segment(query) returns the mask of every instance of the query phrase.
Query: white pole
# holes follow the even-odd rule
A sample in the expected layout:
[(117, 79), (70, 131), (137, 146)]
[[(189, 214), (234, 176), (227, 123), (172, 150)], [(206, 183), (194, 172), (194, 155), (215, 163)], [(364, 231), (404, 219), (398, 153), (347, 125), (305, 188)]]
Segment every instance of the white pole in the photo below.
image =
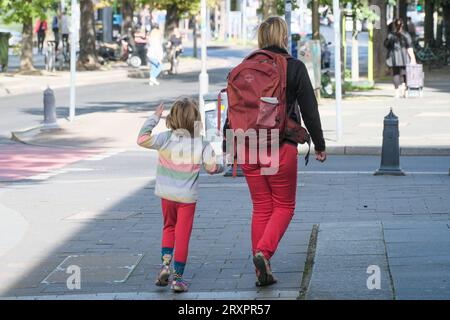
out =
[(291, 0), (285, 0), (285, 19), (287, 24), (288, 30), (288, 53), (291, 54), (292, 45), (291, 28), (291, 21), (292, 5)]
[(305, 20), (305, 5), (304, 0), (298, 0), (300, 1), (299, 3), (300, 21), (300, 31), (306, 31)]
[(241, 14), (242, 24), (242, 40), (244, 45), (246, 45), (247, 39), (247, 16), (246, 14), (247, 0), (242, 0), (241, 3), (241, 10), (242, 16)]
[(71, 0), (71, 24), (70, 59), (70, 69), (71, 73), (70, 80), (70, 99), (69, 120), (71, 123), (74, 119), (75, 115), (76, 91), (75, 93), (76, 71), (76, 45), (78, 41), (78, 34), (79, 14), (77, 0)]
[(199, 76), (199, 103), (201, 107), (204, 104), (203, 97), (204, 94), (208, 93), (209, 78), (208, 77), (206, 62), (207, 58), (207, 53), (206, 38), (207, 28), (206, 26), (208, 22), (206, 8), (206, 0), (201, 0), (201, 72)]
[(341, 46), (340, 21), (341, 21), (340, 14), (339, 0), (333, 0), (334, 25), (335, 59), (335, 87), (336, 109), (336, 139), (338, 142), (342, 140), (342, 126), (341, 103), (342, 98), (341, 69), (341, 54), (340, 50)]

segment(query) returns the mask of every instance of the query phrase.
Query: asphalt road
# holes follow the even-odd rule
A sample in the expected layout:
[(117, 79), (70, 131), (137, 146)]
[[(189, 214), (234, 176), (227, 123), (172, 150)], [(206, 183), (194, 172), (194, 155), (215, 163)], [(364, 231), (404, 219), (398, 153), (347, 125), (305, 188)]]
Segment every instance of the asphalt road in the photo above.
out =
[[(77, 87), (77, 114), (89, 113), (99, 111), (108, 111), (112, 112), (124, 108), (130, 111), (137, 110), (150, 110), (161, 100), (170, 101), (181, 95), (197, 95), (198, 89), (198, 71), (175, 75), (161, 75), (160, 80), (161, 85), (157, 87), (149, 87), (146, 79), (132, 79), (122, 82)], [(27, 94), (1, 98), (0, 109), (2, 113), (0, 120), (0, 138), (9, 138), (11, 131), (19, 130), (38, 125), (43, 119), (43, 97), (42, 93)], [(232, 64), (236, 64), (247, 54), (249, 50), (237, 49), (216, 48), (208, 50), (208, 56), (227, 57)], [(69, 95), (69, 88), (55, 89), (57, 112), (58, 118), (68, 117)], [(224, 68), (208, 70), (210, 86), (210, 90), (216, 90), (225, 86), (227, 75), (230, 69)], [(185, 55), (193, 54), (187, 48)]]

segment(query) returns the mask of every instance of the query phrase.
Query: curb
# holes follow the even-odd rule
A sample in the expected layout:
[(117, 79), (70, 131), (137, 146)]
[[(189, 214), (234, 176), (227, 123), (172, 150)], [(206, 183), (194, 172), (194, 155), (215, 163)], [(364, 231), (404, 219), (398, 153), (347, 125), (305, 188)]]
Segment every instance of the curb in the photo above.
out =
[(319, 229), (320, 224), (314, 224), (312, 228), (307, 251), (307, 255), (305, 263), (303, 275), (299, 295), (297, 299), (300, 300), (306, 300), (306, 296), (309, 288), (310, 282), (312, 276), (315, 256)]
[[(344, 155), (377, 156), (381, 156), (382, 147), (376, 146), (328, 146), (326, 149), (328, 155)], [(450, 156), (450, 146), (429, 147), (421, 146), (412, 146), (410, 147), (400, 147), (400, 156)], [(22, 130), (11, 132), (11, 140), (30, 145), (52, 147), (56, 147), (50, 144), (48, 145), (38, 144), (25, 141), (22, 138), (31, 138), (39, 134), (43, 131), (61, 131), (65, 129), (58, 127), (47, 127), (43, 124), (38, 126), (29, 128)], [(306, 154), (307, 150), (307, 147), (299, 144), (298, 149), (299, 154)], [(65, 148), (78, 148), (75, 146), (65, 146)], [(314, 149), (312, 148), (311, 152), (313, 155)], [(55, 146), (59, 148), (63, 146)], [(449, 169), (449, 175), (450, 173), (450, 167)]]
[[(377, 156), (381, 156), (382, 152), (382, 146), (328, 146), (326, 149), (327, 154), (332, 155), (359, 155), (363, 156), (368, 155)], [(427, 146), (409, 146), (407, 147), (400, 147), (400, 156), (450, 156), (450, 146), (427, 147)], [(303, 154), (307, 152), (307, 147), (299, 146), (299, 153)]]

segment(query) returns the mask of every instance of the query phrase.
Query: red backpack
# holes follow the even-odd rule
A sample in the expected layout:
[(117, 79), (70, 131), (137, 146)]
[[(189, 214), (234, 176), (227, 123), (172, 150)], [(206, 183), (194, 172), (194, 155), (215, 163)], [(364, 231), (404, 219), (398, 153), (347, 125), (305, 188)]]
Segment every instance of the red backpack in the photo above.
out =
[[(227, 115), (229, 128), (234, 130), (241, 129), (245, 132), (249, 129), (255, 129), (258, 134), (258, 129), (266, 129), (270, 132), (271, 129), (278, 129), (280, 139), (284, 138), (288, 129), (290, 136), (295, 135), (299, 143), (304, 143), (309, 137), (305, 129), (288, 118), (287, 111), (286, 91), (287, 71), (287, 63), (288, 55), (279, 54), (266, 50), (256, 50), (248, 56), (237, 66), (232, 70), (228, 76), (228, 83), (226, 88), (228, 103)], [(220, 129), (221, 119), (219, 110), (218, 115), (218, 123)], [(267, 143), (270, 144), (271, 139), (267, 138)], [(233, 169), (235, 175), (236, 162)], [(219, 93), (219, 106), (221, 105)]]
[[(286, 126), (286, 83), (287, 61), (285, 56), (265, 50), (257, 50), (244, 59), (243, 62), (233, 69), (228, 76), (227, 94), (228, 100), (228, 108), (227, 113), (230, 129), (241, 129), (245, 131), (249, 129), (276, 129), (280, 130), (280, 138), (283, 134)], [(273, 103), (268, 100), (277, 100), (277, 102)]]

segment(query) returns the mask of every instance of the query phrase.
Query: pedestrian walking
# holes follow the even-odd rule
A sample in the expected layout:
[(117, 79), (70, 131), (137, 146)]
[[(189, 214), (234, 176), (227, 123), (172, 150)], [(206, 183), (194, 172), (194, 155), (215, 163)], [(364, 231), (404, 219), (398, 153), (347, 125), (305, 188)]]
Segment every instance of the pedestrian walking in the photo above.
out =
[(146, 28), (142, 25), (138, 24), (136, 30), (134, 34), (134, 41), (136, 46), (136, 50), (137, 54), (141, 60), (141, 64), (142, 66), (146, 66), (147, 65), (148, 43), (148, 34), (145, 29)]
[(164, 108), (162, 102), (155, 111), (147, 120), (140, 131), (137, 142), (140, 146), (158, 151), (159, 159), (156, 172), (155, 195), (161, 198), (162, 211), (164, 223), (163, 227), (161, 257), (162, 265), (155, 282), (156, 286), (168, 286), (171, 273), (170, 267), (173, 259), (173, 279), (171, 287), (175, 292), (183, 292), (188, 290), (188, 285), (183, 276), (188, 256), (189, 242), (192, 229), (195, 210), (198, 194), (198, 184), (199, 172), (201, 164), (209, 174), (219, 173), (223, 171), (223, 165), (218, 161), (210, 144), (200, 135), (201, 124), (201, 118), (197, 102), (187, 97), (182, 97), (177, 99), (171, 108), (170, 112), (166, 119), (166, 125), (170, 130), (157, 134), (151, 133), (161, 118)]
[(70, 31), (69, 24), (69, 20), (67, 16), (67, 10), (65, 9), (61, 17), (61, 30), (62, 36), (63, 54), (66, 62), (69, 61), (69, 37)]
[(37, 35), (38, 53), (41, 54), (43, 53), (43, 46), (45, 39), (47, 28), (47, 24), (46, 20), (43, 20), (37, 19), (35, 27), (35, 30), (34, 30)]
[(407, 26), (408, 32), (411, 38), (413, 45), (416, 41), (416, 27), (414, 23), (413, 22), (411, 17), (408, 17), (407, 20)]
[[(253, 147), (249, 144), (244, 144), (243, 150), (245, 161), (240, 165), (248, 185), (253, 205), (251, 232), (253, 260), (257, 277), (256, 286), (266, 286), (277, 282), (271, 270), (270, 262), (293, 216), (296, 204), (298, 143), (304, 141), (306, 130), (300, 125), (302, 117), (315, 146), (316, 159), (322, 162), (326, 160), (325, 143), (316, 99), (306, 67), (303, 62), (290, 56), (287, 51), (288, 41), (287, 24), (281, 17), (270, 17), (259, 25), (258, 32), (258, 50), (252, 53), (238, 66), (231, 71), (228, 78), (228, 111), (225, 128), (229, 128), (234, 131), (247, 128), (254, 129), (260, 134), (262, 129), (278, 129), (280, 133), (278, 144), (270, 145), (267, 159), (261, 159), (262, 156), (252, 158)], [(267, 162), (277, 166), (275, 172), (266, 173)], [(258, 149), (262, 148), (264, 139), (258, 138)], [(230, 143), (226, 140), (224, 146)]]
[(59, 19), (57, 15), (56, 14), (53, 18), (52, 25), (52, 30), (54, 35), (55, 47), (56, 52), (58, 49), (60, 39), (59, 38), (59, 27), (60, 29), (59, 23)]
[(392, 30), (388, 35), (384, 43), (384, 44), (388, 51), (386, 62), (387, 66), (392, 69), (393, 77), (393, 81), (395, 89), (395, 97), (397, 98), (406, 96), (406, 66), (409, 64), (416, 64), (415, 53), (414, 55), (412, 40), (409, 34), (403, 30), (403, 19), (397, 19), (393, 21)]
[(162, 34), (157, 23), (152, 28), (149, 39), (148, 46), (148, 58), (150, 65), (150, 74), (149, 85), (159, 85), (157, 79), (160, 74), (162, 70), (162, 62), (164, 54), (163, 48)]

